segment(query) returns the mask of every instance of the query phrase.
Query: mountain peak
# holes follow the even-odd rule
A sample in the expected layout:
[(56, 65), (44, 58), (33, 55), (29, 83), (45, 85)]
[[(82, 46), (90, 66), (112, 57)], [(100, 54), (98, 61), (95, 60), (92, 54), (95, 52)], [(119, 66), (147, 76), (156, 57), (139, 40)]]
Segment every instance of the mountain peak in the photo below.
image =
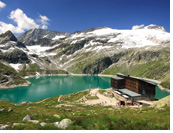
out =
[(151, 29), (158, 30), (166, 32), (163, 26), (151, 24), (147, 26), (146, 26), (142, 24), (143, 25), (136, 25), (132, 27), (132, 30), (147, 29)]
[(5, 40), (16, 41), (17, 41), (17, 39), (14, 35), (9, 29), (8, 31), (0, 35), (1, 38), (2, 36)]
[(57, 35), (62, 35), (66, 36), (70, 33), (64, 32), (60, 32), (47, 30), (35, 28), (36, 29), (32, 29), (25, 32), (25, 33), (18, 37), (18, 40), (22, 42), (28, 44), (26, 45), (31, 45), (31, 42), (35, 41), (33, 42), (35, 42), (39, 40), (40, 39), (46, 38), (49, 39), (55, 38)]

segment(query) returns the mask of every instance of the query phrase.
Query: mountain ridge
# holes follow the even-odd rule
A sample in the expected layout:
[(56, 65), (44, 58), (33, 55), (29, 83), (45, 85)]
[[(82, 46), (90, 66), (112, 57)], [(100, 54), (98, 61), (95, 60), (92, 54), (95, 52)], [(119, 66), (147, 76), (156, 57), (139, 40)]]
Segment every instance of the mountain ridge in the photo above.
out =
[[(101, 73), (114, 75), (114, 69), (118, 69), (120, 72), (127, 73), (127, 71), (134, 73), (134, 76), (144, 76), (154, 78), (161, 80), (164, 82), (168, 83), (169, 79), (167, 75), (169, 72), (169, 60), (170, 46), (170, 34), (164, 30), (162, 26), (153, 25), (145, 26), (142, 25), (131, 29), (133, 30), (124, 30), (112, 29), (109, 27), (92, 28), (70, 34), (68, 33), (37, 29), (33, 29), (26, 32), (15, 40), (12, 41), (7, 37), (5, 44), (2, 37), (5, 33), (0, 35), (0, 62), (4, 64), (4, 63), (13, 68), (22, 76), (34, 75), (37, 73), (44, 74), (57, 73), (94, 74), (99, 74)], [(133, 68), (135, 65), (136, 69), (142, 68), (140, 65), (147, 67), (145, 68), (151, 67), (152, 63), (161, 65), (156, 69), (158, 70), (152, 68), (153, 70), (142, 69), (142, 72), (135, 73)], [(14, 51), (20, 51), (20, 56), (13, 56)], [(158, 74), (152, 74), (156, 76), (150, 76), (152, 72), (157, 70)], [(164, 63), (162, 65), (159, 63), (159, 59), (163, 60)], [(11, 62), (9, 61), (15, 57), (16, 62)], [(7, 31), (6, 36), (9, 36), (11, 33)], [(124, 67), (119, 68), (123, 62)], [(159, 72), (163, 69), (165, 69), (163, 73)], [(146, 66), (147, 62), (150, 63)], [(9, 58), (7, 61), (7, 57)]]

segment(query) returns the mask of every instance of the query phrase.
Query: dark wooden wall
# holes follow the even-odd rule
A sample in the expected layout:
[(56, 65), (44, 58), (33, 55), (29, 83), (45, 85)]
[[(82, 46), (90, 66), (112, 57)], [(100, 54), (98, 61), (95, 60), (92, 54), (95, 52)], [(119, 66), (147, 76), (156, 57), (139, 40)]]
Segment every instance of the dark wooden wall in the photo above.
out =
[(155, 96), (155, 87), (157, 86), (153, 85), (155, 84), (149, 83), (146, 81), (139, 79), (128, 76), (116, 75), (119, 77), (123, 78), (125, 79), (111, 78), (111, 86), (114, 90), (126, 88), (140, 94), (143, 94), (141, 95), (147, 97), (151, 97)]
[(125, 88), (126, 88), (130, 90), (135, 91), (137, 94), (139, 92), (138, 88), (139, 90), (139, 81), (136, 79), (130, 77), (126, 77), (125, 80)]
[(111, 78), (111, 87), (116, 90), (118, 89), (122, 89), (125, 88), (125, 80), (123, 79), (119, 79)]
[(154, 95), (155, 95), (155, 87), (157, 86), (154, 85), (141, 80), (139, 82), (139, 93), (145, 96)]

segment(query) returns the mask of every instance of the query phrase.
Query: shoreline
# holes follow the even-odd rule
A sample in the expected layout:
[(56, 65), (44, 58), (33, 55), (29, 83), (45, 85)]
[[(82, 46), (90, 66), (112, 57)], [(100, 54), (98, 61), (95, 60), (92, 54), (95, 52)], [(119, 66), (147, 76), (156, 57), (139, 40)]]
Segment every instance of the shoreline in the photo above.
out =
[(96, 74), (92, 75), (90, 74), (43, 74), (36, 76), (37, 75), (33, 75), (25, 76), (24, 79), (26, 79), (36, 77), (50, 76), (94, 76), (107, 77), (111, 77), (115, 75), (108, 75)]
[[(1, 86), (0, 84), (0, 89), (11, 89), (16, 87), (29, 86), (31, 84), (33, 84), (26, 79), (36, 77), (52, 76), (92, 76), (107, 77), (111, 77), (116, 75), (109, 75), (97, 74), (91, 75), (93, 74), (41, 74), (39, 75), (31, 75), (23, 77), (23, 78), (28, 82), (23, 84), (17, 85), (5, 86)], [(158, 85), (160, 89), (170, 93), (170, 90), (166, 88), (163, 88), (160, 84), (161, 82), (157, 80), (145, 78), (143, 79), (147, 80), (152, 81), (156, 83), (160, 83)], [(138, 76), (137, 78), (139, 78)]]
[(27, 82), (22, 84), (16, 85), (4, 86), (0, 85), (0, 89), (10, 89), (18, 87), (30, 86), (28, 85), (33, 84), (27, 80), (25, 81)]

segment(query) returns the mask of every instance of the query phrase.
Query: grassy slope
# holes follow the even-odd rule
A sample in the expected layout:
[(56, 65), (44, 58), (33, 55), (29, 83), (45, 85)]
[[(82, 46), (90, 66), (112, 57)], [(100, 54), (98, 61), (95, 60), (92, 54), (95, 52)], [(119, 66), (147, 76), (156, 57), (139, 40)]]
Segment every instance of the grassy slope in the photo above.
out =
[[(0, 80), (4, 80), (2, 79), (7, 78), (9, 82), (8, 81), (7, 86), (9, 86), (13, 84), (20, 85), (18, 84), (22, 84), (26, 82), (27, 81), (20, 77), (20, 76), (14, 69), (1, 63), (0, 64)], [(5, 75), (7, 76), (4, 76)]]
[[(41, 122), (51, 123), (59, 121), (65, 118), (71, 119), (74, 123), (66, 129), (77, 129), (94, 130), (98, 129), (102, 130), (107, 129), (119, 130), (119, 129), (123, 130), (136, 129), (143, 130), (154, 129), (152, 130), (159, 129), (166, 129), (164, 130), (170, 129), (170, 107), (168, 106), (163, 107), (162, 110), (148, 107), (144, 107), (141, 109), (134, 109), (126, 108), (116, 109), (109, 106), (85, 106), (75, 103), (74, 102), (82, 97), (82, 96), (87, 94), (87, 91), (84, 91), (62, 96), (61, 102), (57, 102), (58, 96), (50, 98), (42, 102), (38, 103), (33, 103), (30, 105), (15, 104), (10, 102), (4, 101), (0, 101), (0, 109), (4, 107), (6, 111), (0, 112), (0, 123), (5, 124), (8, 122), (10, 127), (6, 129), (29, 129), (29, 130), (34, 129), (48, 129), (52, 130), (54, 129), (59, 129), (51, 124), (49, 124), (42, 128), (39, 124), (34, 124), (27, 122), (22, 121), (23, 117), (27, 115), (32, 115), (33, 119), (38, 120)], [(73, 102), (70, 104), (75, 106), (67, 107), (64, 106), (56, 108), (55, 106), (59, 104), (69, 104), (69, 102)], [(21, 126), (17, 126), (12, 128), (12, 123), (23, 123), (27, 125)], [(61, 115), (61, 118), (56, 118), (52, 116), (55, 114)], [(13, 109), (13, 112), (8, 112), (9, 107)], [(64, 111), (67, 109), (71, 109), (71, 112)], [(30, 110), (26, 109), (30, 106)]]
[[(141, 60), (138, 62), (134, 60), (130, 61), (130, 58), (129, 61), (131, 62), (120, 60), (119, 62), (112, 65), (103, 72), (101, 73), (103, 74), (110, 75), (114, 75), (118, 72), (126, 74), (129, 74), (134, 76), (143, 77), (160, 80), (162, 81), (161, 85), (166, 88), (170, 88), (170, 53), (169, 49), (164, 49), (160, 51), (161, 53), (161, 57), (149, 60), (150, 61)], [(129, 54), (128, 56), (130, 56)], [(127, 56), (126, 58), (128, 58)], [(125, 63), (122, 63), (123, 62)]]
[(68, 68), (66, 69), (69, 71), (76, 74), (82, 74), (83, 72), (83, 67), (84, 69), (87, 65), (92, 63), (97, 60), (104, 57), (104, 55), (96, 55), (92, 53), (82, 53), (82, 55), (80, 59), (79, 57), (77, 61), (76, 59), (76, 63)]
[[(113, 64), (102, 72), (102, 74), (110, 75), (114, 75), (118, 72), (126, 74), (129, 74), (134, 76), (143, 77), (159, 80), (162, 82), (161, 85), (166, 88), (170, 88), (170, 49), (171, 48), (167, 47), (160, 50), (151, 49), (147, 50), (139, 50), (141, 51), (133, 50), (128, 50), (124, 56), (122, 56), (118, 62)], [(100, 54), (96, 55), (91, 53), (82, 53), (83, 56), (82, 56), (76, 60), (73, 60), (73, 62), (71, 66), (67, 68), (68, 71), (74, 73), (78, 74), (79, 73), (83, 73), (83, 69), (90, 64), (94, 63), (96, 60), (101, 59), (105, 56)], [(158, 54), (159, 56), (156, 55)]]

